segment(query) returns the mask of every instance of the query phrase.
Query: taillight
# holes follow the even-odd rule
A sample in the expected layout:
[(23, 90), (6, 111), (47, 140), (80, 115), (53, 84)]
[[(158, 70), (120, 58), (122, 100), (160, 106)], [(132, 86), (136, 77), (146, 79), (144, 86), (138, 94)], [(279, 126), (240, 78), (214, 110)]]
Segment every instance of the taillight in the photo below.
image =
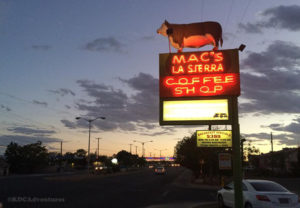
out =
[(270, 200), (267, 196), (263, 195), (256, 195), (256, 198), (261, 201), (270, 201)]

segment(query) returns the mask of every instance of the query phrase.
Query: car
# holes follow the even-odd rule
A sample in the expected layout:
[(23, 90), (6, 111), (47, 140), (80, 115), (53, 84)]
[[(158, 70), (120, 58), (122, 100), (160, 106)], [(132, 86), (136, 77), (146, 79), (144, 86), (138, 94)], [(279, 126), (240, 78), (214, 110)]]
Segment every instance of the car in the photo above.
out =
[[(300, 208), (299, 196), (291, 192), (279, 184), (275, 182), (267, 180), (261, 180), (248, 179), (242, 180), (243, 200), (243, 208), (281, 208), (285, 207), (296, 208)], [(234, 183), (232, 182), (222, 188), (217, 192), (218, 206), (219, 208), (228, 207), (234, 207)]]
[(163, 167), (156, 167), (154, 171), (156, 172), (154, 173), (158, 175), (162, 175), (166, 174), (166, 169)]

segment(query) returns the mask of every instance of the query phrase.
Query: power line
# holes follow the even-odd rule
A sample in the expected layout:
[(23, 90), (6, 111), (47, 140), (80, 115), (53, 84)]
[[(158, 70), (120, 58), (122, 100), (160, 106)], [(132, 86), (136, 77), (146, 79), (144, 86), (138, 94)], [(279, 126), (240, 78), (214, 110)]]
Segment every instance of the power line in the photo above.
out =
[(27, 103), (31, 104), (35, 106), (40, 106), (41, 108), (45, 108), (56, 112), (59, 113), (63, 113), (74, 116), (74, 115), (69, 112), (62, 110), (51, 107), (45, 105), (41, 106), (43, 105), (38, 105), (36, 104), (32, 101), (22, 98), (19, 97), (8, 93), (2, 92), (0, 92), (0, 94), (16, 100)]
[(203, 19), (204, 5), (205, 1), (203, 0), (201, 0), (201, 21), (202, 23)]
[(226, 31), (228, 20), (229, 22), (229, 18), (232, 12), (232, 11), (234, 0), (231, 0), (231, 3), (229, 11), (227, 16), (226, 19), (224, 26), (224, 31)]
[[(56, 133), (65, 133), (67, 132), (69, 134), (78, 136), (79, 135), (74, 133), (74, 132), (67, 129), (62, 130), (54, 125), (52, 125), (46, 124), (40, 121), (36, 121), (32, 119), (22, 116), (14, 112), (10, 111), (9, 112), (5, 111), (1, 111), (1, 109), (0, 108), (0, 112), (14, 115), (17, 118), (18, 122), (22, 123), (27, 126), (29, 121), (31, 125), (36, 126), (36, 125), (41, 126), (47, 129), (55, 129), (56, 131)], [(7, 114), (6, 117), (10, 118)]]
[(1, 111), (1, 110), (0, 108), (0, 112), (5, 113), (11, 114), (20, 119), (22, 119), (18, 121), (21, 122), (25, 123), (23, 124), (28, 124), (24, 122), (26, 121), (29, 122), (27, 121), (31, 122), (31, 124), (35, 123), (36, 126), (36, 124), (41, 125), (48, 128), (50, 127), (52, 130), (53, 128), (54, 127), (54, 129), (58, 130), (60, 130), (56, 128), (56, 127), (48, 124), (42, 123), (44, 122), (36, 121), (34, 120), (20, 115), (16, 113), (11, 111), (7, 112), (5, 111)]
[(248, 4), (246, 6), (245, 10), (242, 14), (242, 18), (240, 20), (240, 24), (242, 22), (245, 16), (249, 6), (252, 0), (248, 0)]
[[(242, 17), (241, 17), (239, 22), (238, 22), (237, 26), (242, 23), (249, 7), (251, 2), (252, 2), (252, 0), (248, 0), (247, 4), (246, 5), (245, 9), (242, 13)], [(232, 40), (230, 44), (228, 45), (233, 45), (233, 43), (235, 39), (233, 37)], [(235, 34), (239, 33), (238, 32), (238, 29), (236, 29)]]

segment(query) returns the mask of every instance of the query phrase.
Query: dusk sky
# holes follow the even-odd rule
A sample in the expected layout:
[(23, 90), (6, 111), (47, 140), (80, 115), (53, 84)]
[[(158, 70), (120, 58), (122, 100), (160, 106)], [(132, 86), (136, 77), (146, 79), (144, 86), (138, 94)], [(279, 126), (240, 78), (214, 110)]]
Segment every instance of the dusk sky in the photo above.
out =
[[(0, 0), (0, 145), (7, 145), (12, 141), (23, 144), (41, 141), (52, 151), (58, 151), (62, 139), (64, 152), (73, 152), (80, 148), (88, 149), (88, 122), (74, 119), (78, 116), (92, 118), (105, 115), (106, 120), (98, 120), (93, 123), (91, 142), (91, 151), (95, 152), (97, 143), (95, 138), (100, 137), (100, 154), (111, 155), (123, 149), (129, 151), (129, 144), (133, 144), (132, 149), (135, 153), (134, 145), (138, 145), (138, 153), (141, 154), (141, 144), (132, 141), (154, 141), (145, 145), (146, 154), (159, 155), (158, 149), (168, 149), (161, 153), (165, 156), (172, 156), (176, 143), (185, 136), (189, 136), (198, 129), (207, 129), (207, 126), (170, 126), (160, 127), (158, 121), (159, 108), (158, 104), (159, 98), (158, 89), (159, 53), (168, 53), (168, 39), (155, 33), (165, 19), (172, 23), (187, 23), (209, 21), (217, 21), (222, 25), (224, 43), (222, 49), (236, 48), (243, 43), (248, 47), (240, 53), (241, 93), (239, 100), (240, 126), (242, 135), (263, 152), (270, 151), (270, 132), (273, 132), (274, 150), (279, 150), (285, 147), (294, 147), (298, 145), (300, 136), (300, 0), (266, 0), (262, 1), (254, 0), (189, 0), (185, 1), (169, 0), (159, 1), (149, 0), (71, 1), (52, 0), (48, 1), (28, 0), (24, 1)], [(196, 50), (212, 50), (211, 45)], [(223, 129), (223, 126), (214, 126), (213, 129)], [(4, 154), (5, 148), (0, 147), (0, 153)], [(184, 51), (195, 51), (195, 49), (184, 49)], [(172, 52), (177, 52), (173, 47)]]

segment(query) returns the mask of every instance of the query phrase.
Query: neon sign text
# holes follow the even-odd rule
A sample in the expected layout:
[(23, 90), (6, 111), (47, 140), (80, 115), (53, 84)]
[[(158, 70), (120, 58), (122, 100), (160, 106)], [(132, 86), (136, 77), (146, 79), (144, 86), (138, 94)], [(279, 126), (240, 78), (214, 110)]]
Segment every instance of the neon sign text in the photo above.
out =
[(164, 81), (164, 85), (170, 95), (175, 97), (182, 96), (204, 96), (219, 95), (223, 93), (229, 91), (233, 91), (234, 87), (239, 81), (237, 74), (231, 73), (232, 74), (226, 74), (202, 75), (197, 75), (175, 76), (171, 76), (165, 77)]
[(223, 60), (223, 56), (222, 52), (217, 52), (210, 51), (212, 52), (204, 52), (199, 55), (193, 54), (194, 53), (190, 54), (187, 58), (185, 55), (174, 55), (172, 60), (172, 64), (174, 65), (178, 64), (195, 63), (205, 63), (212, 62), (216, 63), (224, 61)]
[(171, 69), (171, 73), (174, 74), (190, 74), (209, 73), (217, 73), (224, 72), (224, 69), (223, 64), (219, 63), (217, 64), (190, 64), (186, 66), (182, 65), (176, 66), (172, 66)]
[(238, 51), (234, 50), (224, 50), (220, 51), (207, 51), (191, 52), (171, 54), (160, 54), (160, 97), (170, 98), (175, 97), (194, 97), (203, 96), (240, 95), (240, 82), (238, 58)]

